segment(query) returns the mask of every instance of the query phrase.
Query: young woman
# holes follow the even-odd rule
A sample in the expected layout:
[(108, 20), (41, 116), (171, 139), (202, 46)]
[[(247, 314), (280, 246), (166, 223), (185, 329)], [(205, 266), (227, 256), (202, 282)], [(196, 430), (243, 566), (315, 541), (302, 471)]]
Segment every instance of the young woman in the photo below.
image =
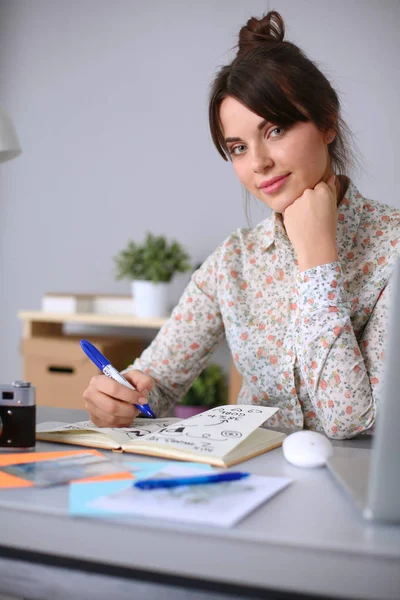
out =
[(341, 118), (339, 98), (326, 78), (297, 46), (284, 40), (284, 26), (281, 16), (273, 10), (260, 20), (253, 18), (240, 31), (237, 57), (218, 72), (212, 87), (208, 111), (212, 138), (222, 158), (231, 160), (238, 178), (250, 193), (273, 210), (272, 215), (253, 229), (234, 231), (194, 274), (171, 318), (144, 353), (123, 373), (138, 389), (135, 393), (102, 375), (93, 378), (83, 396), (92, 421), (100, 426), (128, 426), (139, 412), (132, 404), (148, 402), (160, 416), (183, 396), (205, 365), (214, 349), (225, 334), (236, 366), (244, 379), (237, 403), (277, 406), (280, 410), (266, 423), (294, 429), (307, 428), (325, 432), (330, 438), (347, 438), (372, 429), (379, 400), (391, 276), (399, 251), (400, 214), (393, 207), (363, 198), (348, 175), (353, 161), (347, 128)]

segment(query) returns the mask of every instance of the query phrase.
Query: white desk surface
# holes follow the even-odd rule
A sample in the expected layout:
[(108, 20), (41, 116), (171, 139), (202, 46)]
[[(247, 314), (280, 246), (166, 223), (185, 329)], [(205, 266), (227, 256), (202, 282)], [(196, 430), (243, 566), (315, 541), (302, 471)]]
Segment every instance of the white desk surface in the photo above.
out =
[[(131, 518), (112, 521), (69, 517), (67, 513), (67, 488), (0, 490), (0, 556), (35, 563), (38, 570), (48, 565), (69, 566), (78, 570), (109, 574), (128, 580), (153, 581), (204, 588), (216, 593), (230, 594), (234, 586), (240, 586), (243, 597), (279, 597), (267, 594), (272, 590), (288, 594), (280, 597), (294, 597), (298, 594), (369, 600), (400, 599), (400, 526), (379, 525), (366, 522), (326, 469), (299, 469), (285, 462), (280, 448), (248, 461), (245, 469), (257, 474), (292, 477), (294, 483), (231, 529), (227, 530)], [(77, 421), (88, 417), (84, 411), (38, 408), (38, 422), (49, 420)], [(370, 438), (335, 443), (335, 453), (369, 452)], [(0, 558), (0, 583), (6, 572), (12, 577), (12, 562)], [(66, 445), (43, 443), (37, 444), (37, 450), (66, 450)], [(120, 460), (133, 459), (131, 455), (118, 455)], [(78, 598), (82, 588), (80, 583), (73, 598)], [(175, 592), (170, 598), (181, 597)]]

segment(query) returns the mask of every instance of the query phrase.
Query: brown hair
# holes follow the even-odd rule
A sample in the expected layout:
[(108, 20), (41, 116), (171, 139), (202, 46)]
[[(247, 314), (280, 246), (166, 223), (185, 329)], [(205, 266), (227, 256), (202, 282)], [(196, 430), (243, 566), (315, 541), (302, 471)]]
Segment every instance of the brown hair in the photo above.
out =
[(216, 75), (211, 87), (209, 103), (209, 122), (212, 139), (221, 156), (226, 160), (230, 158), (225, 142), (219, 114), (222, 101), (228, 96), (233, 97), (259, 116), (283, 128), (300, 121), (312, 121), (322, 132), (332, 128), (336, 134), (335, 139), (328, 146), (332, 166), (336, 173), (348, 176), (350, 169), (357, 166), (358, 162), (353, 149), (354, 143), (352, 133), (340, 115), (340, 104), (338, 96), (326, 77), (312, 61), (294, 44), (284, 40), (285, 28), (283, 20), (278, 12), (270, 11), (262, 19), (250, 18), (247, 23), (240, 31), (236, 58), (228, 65), (221, 68)]

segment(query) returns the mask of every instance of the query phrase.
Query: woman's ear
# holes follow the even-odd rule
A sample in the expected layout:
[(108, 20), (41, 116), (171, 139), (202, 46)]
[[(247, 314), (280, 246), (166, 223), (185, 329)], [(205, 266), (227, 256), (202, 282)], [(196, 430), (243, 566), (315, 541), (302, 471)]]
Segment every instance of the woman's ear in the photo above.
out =
[(324, 140), (326, 144), (328, 144), (332, 143), (336, 136), (336, 132), (334, 130), (330, 129), (325, 133)]

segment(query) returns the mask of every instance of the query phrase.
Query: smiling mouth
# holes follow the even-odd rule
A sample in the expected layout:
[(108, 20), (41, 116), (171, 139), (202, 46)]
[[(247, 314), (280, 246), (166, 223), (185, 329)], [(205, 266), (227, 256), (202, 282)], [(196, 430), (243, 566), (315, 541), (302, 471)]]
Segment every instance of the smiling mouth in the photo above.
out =
[(267, 194), (271, 194), (276, 192), (277, 191), (285, 184), (287, 180), (290, 175), (290, 173), (281, 177), (272, 179), (271, 183), (265, 184), (267, 183), (261, 184), (260, 189), (263, 192)]

